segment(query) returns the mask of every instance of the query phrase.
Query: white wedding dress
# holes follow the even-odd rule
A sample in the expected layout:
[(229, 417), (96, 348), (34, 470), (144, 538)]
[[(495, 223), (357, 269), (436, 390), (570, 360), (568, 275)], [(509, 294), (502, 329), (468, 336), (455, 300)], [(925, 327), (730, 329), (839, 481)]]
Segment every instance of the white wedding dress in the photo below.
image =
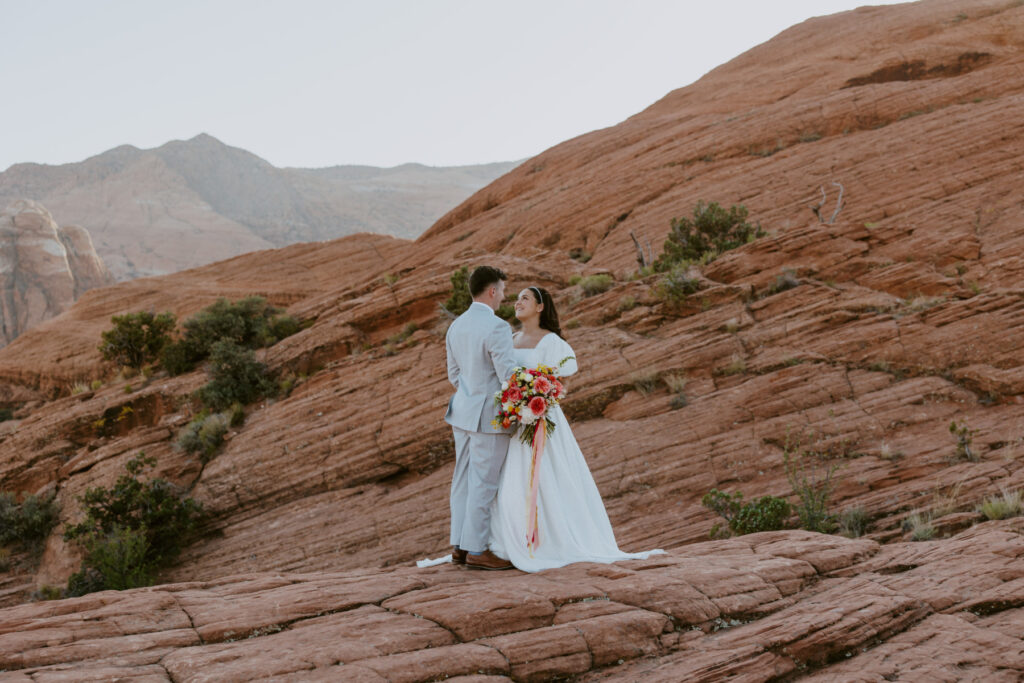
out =
[[(547, 439), (541, 459), (537, 501), (539, 545), (531, 551), (527, 545), (529, 475), (532, 449), (513, 434), (500, 477), (498, 493), (492, 507), (490, 550), (499, 557), (510, 560), (517, 569), (530, 572), (559, 567), (576, 562), (610, 562), (634, 559), (644, 559), (653, 554), (662, 554), (662, 550), (628, 553), (620, 551), (598, 489), (561, 408), (556, 406), (550, 413), (556, 429)], [(555, 333), (547, 333), (534, 349), (514, 349), (518, 362), (528, 369), (543, 364), (558, 368), (556, 374), (563, 376), (574, 374), (578, 369), (572, 348)], [(451, 555), (433, 560), (422, 560), (416, 564), (422, 568), (450, 561)], [(559, 367), (559, 363), (567, 357), (571, 359)]]
[[(500, 477), (498, 493), (492, 508), (490, 549), (497, 556), (509, 560), (520, 570), (534, 572), (578, 562), (608, 562), (644, 558), (664, 551), (656, 550), (637, 553), (626, 553), (619, 550), (603, 501), (587, 464), (561, 408), (556, 406), (549, 414), (556, 427), (548, 437), (541, 458), (537, 501), (539, 545), (531, 551), (527, 545), (529, 477), (532, 448), (514, 435)], [(555, 367), (557, 376), (573, 375), (578, 368), (571, 346), (554, 333), (547, 333), (534, 349), (514, 349), (518, 363), (525, 367), (534, 368), (541, 364)], [(566, 358), (571, 358), (560, 367), (559, 363)]]

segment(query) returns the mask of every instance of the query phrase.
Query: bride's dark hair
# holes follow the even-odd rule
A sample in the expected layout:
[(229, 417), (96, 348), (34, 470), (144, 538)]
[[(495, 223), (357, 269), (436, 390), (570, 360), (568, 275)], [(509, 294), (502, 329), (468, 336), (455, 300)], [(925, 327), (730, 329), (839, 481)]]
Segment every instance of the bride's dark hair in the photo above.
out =
[(530, 285), (529, 289), (537, 302), (544, 306), (540, 314), (539, 327), (546, 330), (553, 332), (564, 339), (560, 326), (556, 307), (552, 298), (549, 292), (543, 288)]

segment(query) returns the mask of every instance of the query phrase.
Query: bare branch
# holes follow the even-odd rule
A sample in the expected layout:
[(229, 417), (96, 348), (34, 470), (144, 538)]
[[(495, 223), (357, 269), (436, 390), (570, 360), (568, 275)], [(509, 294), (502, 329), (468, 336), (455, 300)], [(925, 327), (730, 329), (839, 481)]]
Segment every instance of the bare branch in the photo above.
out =
[(640, 243), (633, 230), (631, 230), (629, 234), (633, 241), (637, 252), (637, 260), (641, 268), (643, 268), (647, 266), (646, 258)]
[(819, 212), (826, 202), (827, 197), (823, 186), (819, 186), (822, 195), (821, 202), (816, 206), (811, 207), (812, 211), (821, 223), (823, 221)]
[(843, 185), (840, 182), (834, 181), (831, 184), (839, 187), (839, 194), (836, 205), (835, 209), (828, 223), (833, 224), (835, 220), (842, 208), (842, 204), (844, 189)]

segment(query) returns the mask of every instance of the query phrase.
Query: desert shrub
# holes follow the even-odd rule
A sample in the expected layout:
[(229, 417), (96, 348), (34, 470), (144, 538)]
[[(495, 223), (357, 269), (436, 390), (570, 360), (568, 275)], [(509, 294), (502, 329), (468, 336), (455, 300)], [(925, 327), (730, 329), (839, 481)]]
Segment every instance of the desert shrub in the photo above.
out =
[(617, 312), (620, 313), (626, 312), (636, 307), (637, 304), (636, 297), (629, 295), (620, 298), (617, 308)]
[(29, 549), (38, 549), (48, 536), (58, 520), (58, 507), (53, 496), (44, 497), (32, 495), (26, 495), (20, 504), (13, 493), (5, 492), (0, 494), (0, 544), (16, 544)]
[(13, 419), (14, 415), (14, 411), (10, 408), (4, 408), (0, 410), (0, 422), (8, 421)]
[(630, 381), (634, 389), (643, 396), (647, 396), (656, 390), (658, 385), (659, 375), (656, 371), (648, 370), (646, 371), (638, 371), (630, 376)]
[(936, 530), (932, 522), (930, 515), (925, 515), (915, 511), (905, 519), (902, 526), (903, 530), (910, 532), (912, 541), (924, 541), (932, 538), (936, 535)]
[(603, 273), (582, 277), (578, 282), (585, 296), (591, 296), (605, 292), (613, 286), (614, 281), (611, 275)]
[(225, 435), (232, 420), (232, 416), (228, 413), (215, 413), (209, 415), (201, 414), (182, 429), (178, 437), (178, 445), (185, 451), (189, 453), (198, 454), (203, 463), (208, 462), (223, 442)]
[(161, 364), (170, 374), (175, 375), (190, 371), (201, 361), (209, 357), (218, 342), (229, 341), (241, 347), (252, 349), (269, 346), (301, 330), (302, 324), (291, 316), (284, 315), (280, 309), (270, 305), (263, 297), (251, 296), (232, 302), (222, 298), (194, 315), (183, 323), (184, 332), (180, 339), (166, 345), (161, 354)]
[(213, 345), (206, 371), (211, 380), (199, 390), (198, 394), (200, 399), (208, 409), (221, 412), (235, 403), (246, 405), (266, 396), (276, 395), (277, 385), (268, 368), (256, 359), (252, 350), (241, 347), (231, 341), (219, 341)]
[(987, 497), (978, 507), (978, 511), (982, 513), (988, 520), (999, 520), (1020, 515), (1022, 511), (1022, 491), (1013, 491), (1003, 490), (1000, 495)]
[(857, 538), (863, 535), (869, 521), (867, 513), (863, 506), (854, 506), (843, 510), (838, 517), (839, 534), (851, 538)]
[(678, 264), (700, 261), (708, 262), (723, 252), (743, 245), (767, 234), (759, 225), (753, 225), (747, 222), (747, 209), (742, 205), (734, 205), (727, 210), (714, 201), (706, 205), (702, 200), (695, 206), (692, 218), (672, 218), (669, 235), (664, 244), (662, 253), (654, 264), (657, 271), (667, 271)]
[(801, 284), (794, 270), (785, 267), (763, 294), (763, 297), (767, 297), (799, 286)]
[(124, 465), (126, 472), (120, 476), (111, 488), (100, 487), (90, 488), (77, 500), (83, 505), (84, 518), (81, 523), (67, 527), (64, 539), (81, 544), (86, 552), (81, 570), (69, 578), (68, 591), (71, 596), (108, 588), (128, 587), (140, 580), (150, 584), (157, 569), (170, 563), (175, 559), (202, 516), (202, 506), (162, 477), (143, 481), (138, 477), (144, 470), (155, 466), (155, 459), (141, 453)]
[(701, 290), (702, 286), (699, 279), (688, 277), (688, 265), (677, 265), (669, 270), (660, 278), (655, 287), (655, 294), (664, 301), (677, 304), (685, 301), (687, 297)]
[(970, 429), (966, 421), (959, 423), (954, 420), (949, 425), (949, 432), (954, 436), (955, 444), (954, 459), (959, 460), (967, 460), (973, 462), (977, 462), (979, 458), (972, 449), (972, 443), (975, 430)]
[[(785, 499), (769, 495), (743, 503), (743, 492), (726, 493), (717, 489), (713, 489), (702, 497), (703, 505), (726, 519), (730, 531), (736, 535), (783, 529), (792, 511), (790, 505)], [(718, 525), (712, 531), (713, 536), (717, 535)]]
[(786, 442), (783, 452), (783, 462), (787, 477), (793, 491), (798, 496), (798, 502), (795, 507), (802, 529), (829, 534), (836, 526), (835, 516), (828, 511), (829, 499), (834, 489), (833, 476), (840, 465), (825, 463), (825, 454), (802, 447), (799, 440), (793, 441), (787, 436)]
[(450, 279), (452, 290), (450, 296), (442, 306), (452, 315), (460, 315), (468, 309), (472, 302), (472, 298), (469, 288), (469, 272), (468, 267), (464, 266), (459, 269), (452, 272)]
[(138, 370), (147, 363), (157, 360), (163, 347), (169, 342), (176, 323), (176, 317), (169, 312), (159, 314), (144, 311), (118, 316), (113, 316), (111, 320), (113, 327), (100, 335), (102, 340), (99, 349), (104, 359)]

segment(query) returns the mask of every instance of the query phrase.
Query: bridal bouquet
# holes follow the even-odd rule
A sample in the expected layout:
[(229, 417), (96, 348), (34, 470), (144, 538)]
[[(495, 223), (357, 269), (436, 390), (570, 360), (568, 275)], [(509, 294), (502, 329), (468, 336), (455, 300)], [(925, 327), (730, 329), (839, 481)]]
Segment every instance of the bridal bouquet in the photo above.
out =
[(536, 433), (542, 424), (546, 434), (552, 434), (556, 424), (549, 417), (550, 409), (557, 405), (565, 395), (565, 388), (555, 375), (556, 368), (540, 364), (536, 369), (518, 368), (495, 395), (495, 402), (499, 407), (498, 415), (492, 422), (492, 426), (506, 428), (523, 427), (519, 435), (522, 442), (529, 445), (533, 442)]

